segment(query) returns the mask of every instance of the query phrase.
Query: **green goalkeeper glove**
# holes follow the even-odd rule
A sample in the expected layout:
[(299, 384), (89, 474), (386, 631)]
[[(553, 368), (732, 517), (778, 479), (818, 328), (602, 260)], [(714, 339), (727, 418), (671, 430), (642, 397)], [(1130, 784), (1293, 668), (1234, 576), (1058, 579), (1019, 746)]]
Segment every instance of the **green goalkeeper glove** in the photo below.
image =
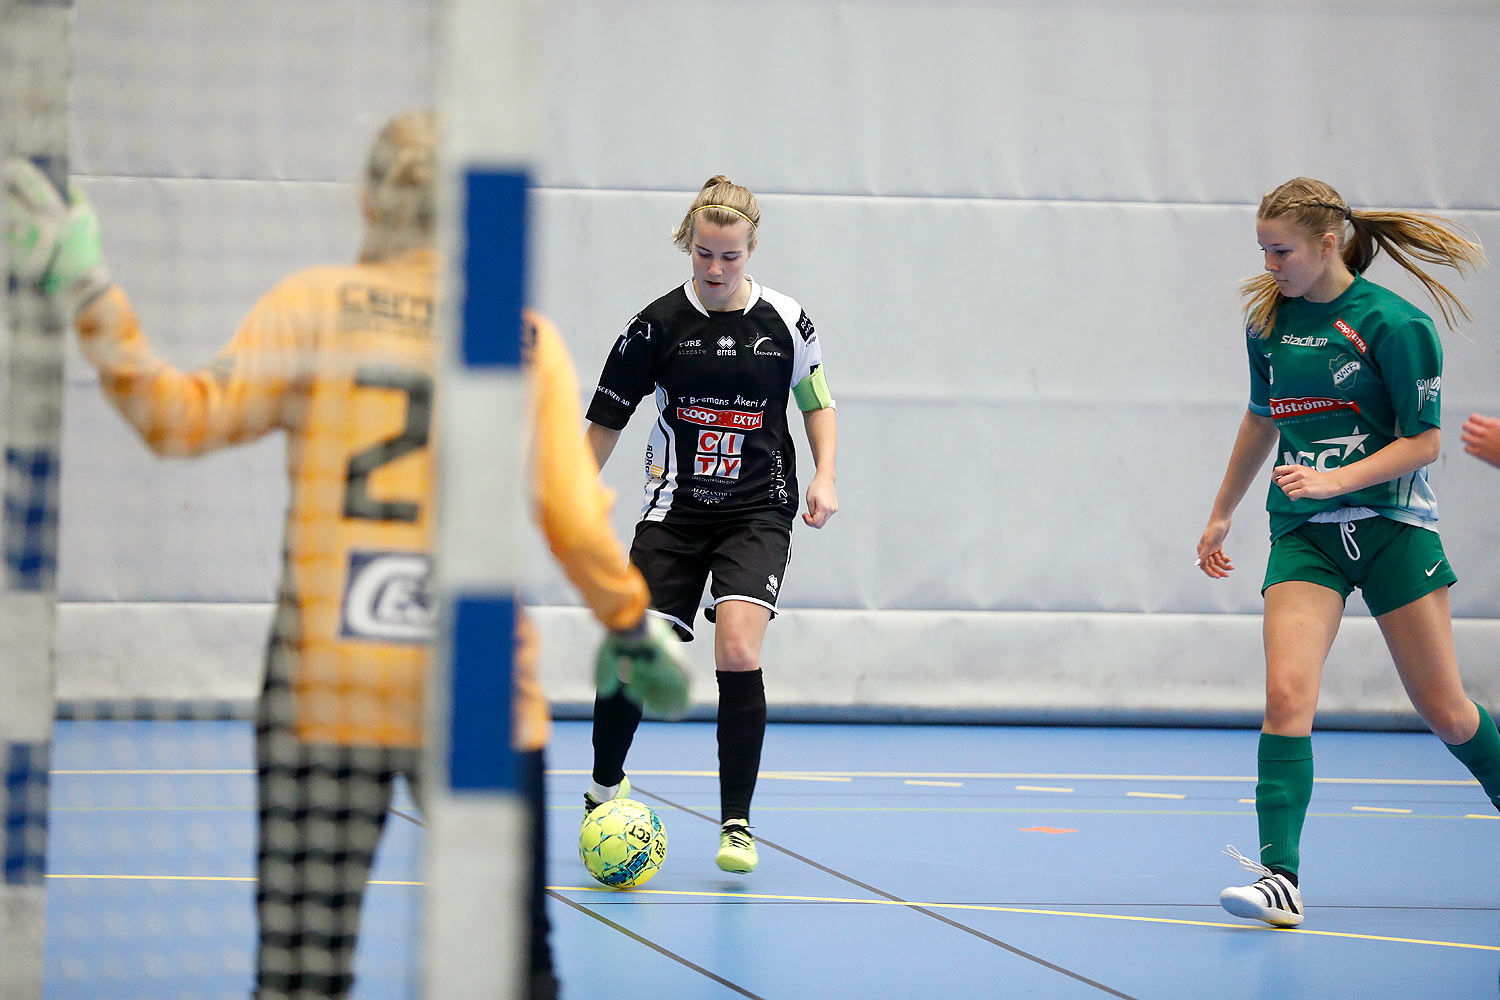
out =
[(109, 274), (103, 263), (99, 227), (96, 214), (82, 193), (74, 187), (69, 204), (44, 173), (27, 160), (12, 157), (5, 162), (5, 193), (6, 239), (10, 271), (20, 282), (37, 286), (57, 302), (69, 319), (110, 286)]
[(647, 616), (637, 628), (621, 632), (611, 632), (604, 640), (596, 658), (596, 679), (598, 695), (608, 698), (623, 686), (626, 697), (640, 705), (646, 714), (671, 720), (681, 718), (689, 704), (688, 662), (682, 643), (671, 626), (663, 619)]

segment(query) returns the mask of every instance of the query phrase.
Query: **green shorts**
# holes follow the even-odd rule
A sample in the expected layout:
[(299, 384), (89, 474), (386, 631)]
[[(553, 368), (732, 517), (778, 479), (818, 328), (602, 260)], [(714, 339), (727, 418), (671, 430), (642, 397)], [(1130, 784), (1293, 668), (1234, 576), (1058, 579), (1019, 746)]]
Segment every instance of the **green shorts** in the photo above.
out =
[(1446, 558), (1438, 532), (1378, 516), (1347, 522), (1307, 522), (1272, 543), (1262, 594), (1273, 584), (1289, 581), (1305, 581), (1330, 588), (1346, 599), (1355, 587), (1359, 587), (1372, 614), (1377, 617), (1401, 607), (1443, 586), (1450, 586), (1458, 580)]

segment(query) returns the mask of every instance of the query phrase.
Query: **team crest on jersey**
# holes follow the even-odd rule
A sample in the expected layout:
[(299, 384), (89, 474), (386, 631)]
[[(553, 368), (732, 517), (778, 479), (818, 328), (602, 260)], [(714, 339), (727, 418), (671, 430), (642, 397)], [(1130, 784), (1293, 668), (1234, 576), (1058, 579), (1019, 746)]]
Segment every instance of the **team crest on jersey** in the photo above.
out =
[(617, 350), (621, 355), (625, 354), (631, 341), (638, 338), (649, 343), (651, 336), (651, 323), (642, 319), (638, 314), (621, 334)]
[(340, 635), (346, 638), (382, 642), (422, 643), (431, 640), (435, 616), (429, 593), (431, 561), (427, 555), (407, 552), (355, 552), (350, 553), (343, 603)]
[(1361, 362), (1349, 354), (1342, 354), (1329, 363), (1333, 383), (1336, 387), (1346, 390), (1353, 388), (1356, 378), (1362, 367)]
[(757, 339), (752, 346), (752, 353), (757, 356), (765, 356), (779, 358), (784, 356), (782, 352), (776, 348), (770, 336), (764, 336)]

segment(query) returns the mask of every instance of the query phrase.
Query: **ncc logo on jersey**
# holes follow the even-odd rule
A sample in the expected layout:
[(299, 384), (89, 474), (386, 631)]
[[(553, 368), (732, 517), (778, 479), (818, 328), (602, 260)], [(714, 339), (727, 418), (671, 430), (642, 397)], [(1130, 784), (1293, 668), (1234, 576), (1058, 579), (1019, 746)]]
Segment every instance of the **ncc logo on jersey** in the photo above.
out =
[(435, 616), (429, 594), (431, 563), (429, 556), (413, 553), (351, 552), (342, 610), (341, 635), (346, 638), (387, 642), (420, 643), (431, 640)]
[(1366, 454), (1365, 441), (1370, 436), (1356, 425), (1351, 434), (1316, 440), (1310, 444), (1333, 446), (1317, 451), (1284, 451), (1282, 464), (1290, 465), (1299, 464), (1313, 468), (1320, 472), (1328, 472), (1338, 468), (1356, 452)]

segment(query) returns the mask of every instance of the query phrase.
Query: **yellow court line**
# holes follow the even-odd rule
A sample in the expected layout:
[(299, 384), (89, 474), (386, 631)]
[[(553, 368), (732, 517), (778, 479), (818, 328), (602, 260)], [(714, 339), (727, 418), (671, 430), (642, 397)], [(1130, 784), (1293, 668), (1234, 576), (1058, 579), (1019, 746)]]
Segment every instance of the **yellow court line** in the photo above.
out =
[(1148, 798), (1161, 799), (1171, 799), (1178, 800), (1187, 798), (1186, 794), (1171, 793), (1160, 793), (1150, 792), (1130, 791), (1124, 794), (1128, 797)]
[(1017, 785), (1014, 790), (1023, 791), (1052, 792), (1057, 793), (1071, 793), (1075, 790), (1071, 787), (1051, 786), (1043, 786)]
[[(1068, 917), (1255, 931), (1340, 938), (1346, 939), (1500, 952), (1500, 946), (1470, 943), (1294, 928), (1258, 928), (1253, 925), (1121, 914), (1113, 914), (980, 904), (905, 901), (898, 900), (800, 896), (750, 893), (645, 889), (623, 890), (630, 895), (654, 895), (708, 898), (751, 899), (771, 901), (895, 906)], [(602, 886), (548, 886), (550, 890), (565, 892), (622, 892)]]
[[(1105, 773), (961, 772), (850, 771), (773, 772), (780, 777), (801, 776), (811, 778), (818, 777), (977, 780), (1009, 780), (1173, 782), (1258, 782), (1257, 776), (1241, 775), (1123, 774)], [(1365, 778), (1315, 777), (1315, 783), (1338, 785), (1384, 785), (1438, 787), (1463, 787), (1478, 786), (1478, 781), (1471, 779)], [(631, 776), (696, 777), (717, 777), (718, 771), (670, 770), (631, 770)], [(582, 769), (548, 770), (547, 775), (566, 776), (590, 775), (590, 771)]]
[(911, 779), (907, 779), (904, 783), (908, 785), (925, 786), (952, 787), (962, 787), (963, 782), (947, 781), (935, 781)]
[(1470, 819), (1493, 820), (1500, 819), (1500, 814), (1467, 814), (1462, 818)]
[(135, 775), (158, 776), (212, 776), (235, 775), (255, 775), (255, 769), (55, 769), (48, 772), (52, 775), (78, 776), (83, 775), (103, 775), (118, 776)]
[(1355, 805), (1350, 808), (1355, 811), (1378, 813), (1405, 814), (1411, 814), (1414, 810), (1407, 808), (1383, 807), (1375, 807)]
[[(761, 772), (760, 777), (787, 780), (851, 781), (860, 778), (893, 778), (939, 780), (1060, 780), (1186, 782), (1257, 782), (1256, 776), (1233, 775), (989, 772), (816, 771), (778, 772)], [(255, 769), (53, 769), (49, 774), (63, 776), (201, 776), (254, 775)], [(1469, 787), (1479, 785), (1472, 779), (1358, 778), (1315, 777), (1315, 784), (1344, 785), (1376, 785), (1442, 787)], [(712, 770), (632, 770), (631, 774), (637, 776), (688, 777), (717, 777), (719, 772)], [(557, 769), (546, 771), (549, 776), (578, 776), (592, 774), (586, 769)]]

